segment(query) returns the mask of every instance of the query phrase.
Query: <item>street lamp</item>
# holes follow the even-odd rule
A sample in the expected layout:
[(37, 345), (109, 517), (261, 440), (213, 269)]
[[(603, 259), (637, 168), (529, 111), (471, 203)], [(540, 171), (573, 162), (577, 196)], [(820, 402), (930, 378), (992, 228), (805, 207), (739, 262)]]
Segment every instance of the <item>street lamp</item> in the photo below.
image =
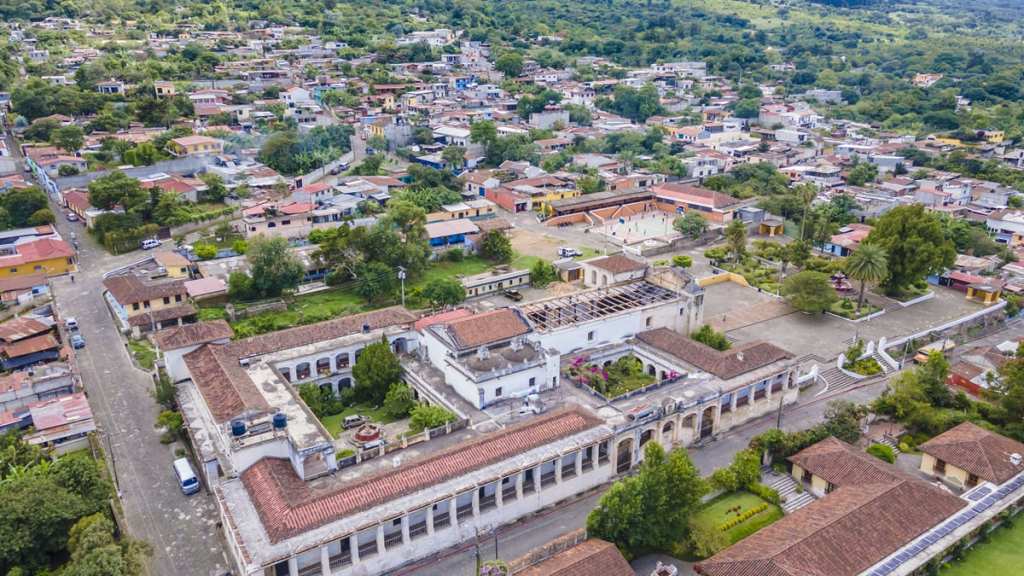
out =
[(404, 282), (406, 278), (406, 270), (403, 266), (398, 266), (398, 278), (401, 283), (401, 303), (404, 308), (405, 305), (405, 287)]

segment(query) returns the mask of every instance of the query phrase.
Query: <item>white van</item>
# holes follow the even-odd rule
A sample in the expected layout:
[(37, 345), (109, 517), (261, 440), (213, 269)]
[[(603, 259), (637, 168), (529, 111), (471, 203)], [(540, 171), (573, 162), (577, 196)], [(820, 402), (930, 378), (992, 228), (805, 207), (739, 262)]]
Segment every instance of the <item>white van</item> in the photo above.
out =
[(146, 239), (142, 241), (140, 245), (143, 250), (147, 250), (159, 247), (161, 245), (160, 241), (154, 238), (149, 238), (151, 239)]
[(179, 482), (179, 486), (185, 495), (190, 495), (199, 492), (200, 486), (198, 479), (187, 458), (181, 458), (174, 461), (173, 465), (176, 476)]

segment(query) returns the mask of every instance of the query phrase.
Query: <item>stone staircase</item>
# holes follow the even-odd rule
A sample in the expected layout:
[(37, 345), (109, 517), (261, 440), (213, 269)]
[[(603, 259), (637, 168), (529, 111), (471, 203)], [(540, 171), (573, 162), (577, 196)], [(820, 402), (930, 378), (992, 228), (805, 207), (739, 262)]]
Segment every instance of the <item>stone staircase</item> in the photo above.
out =
[(827, 387), (826, 391), (830, 393), (843, 390), (861, 381), (851, 377), (843, 372), (833, 364), (831, 367), (824, 370), (820, 373), (820, 377), (827, 383)]
[(785, 514), (789, 514), (813, 502), (815, 498), (807, 491), (798, 492), (799, 483), (789, 475), (778, 474), (769, 468), (762, 468), (762, 483), (776, 490), (779, 494), (783, 501), (781, 506)]
[(897, 440), (888, 435), (884, 435), (879, 438), (874, 439), (877, 443), (889, 446), (893, 451), (894, 455), (898, 457), (901, 453), (901, 452), (898, 446), (899, 444)]

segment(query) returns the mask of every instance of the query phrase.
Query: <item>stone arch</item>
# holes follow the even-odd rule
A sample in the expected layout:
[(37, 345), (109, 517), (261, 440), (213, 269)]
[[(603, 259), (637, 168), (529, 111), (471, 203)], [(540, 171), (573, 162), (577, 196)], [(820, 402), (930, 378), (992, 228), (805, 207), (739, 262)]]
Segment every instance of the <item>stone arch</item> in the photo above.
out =
[(675, 423), (672, 419), (663, 424), (661, 431), (661, 437), (663, 445), (667, 446), (671, 446), (674, 442)]
[(716, 410), (714, 406), (709, 406), (703, 410), (701, 421), (700, 438), (706, 438), (714, 434)]
[(657, 371), (656, 367), (652, 364), (650, 364), (647, 368), (647, 372), (649, 376), (656, 376)]

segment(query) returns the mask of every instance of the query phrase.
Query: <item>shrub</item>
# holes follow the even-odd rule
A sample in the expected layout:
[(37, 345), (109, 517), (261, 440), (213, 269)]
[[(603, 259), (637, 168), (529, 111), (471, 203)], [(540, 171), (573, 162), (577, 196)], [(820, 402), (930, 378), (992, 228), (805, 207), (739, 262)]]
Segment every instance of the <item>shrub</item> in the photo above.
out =
[(672, 257), (672, 265), (678, 267), (684, 268), (688, 268), (692, 265), (693, 261), (690, 256), (682, 255), (678, 255)]
[(696, 522), (691, 522), (689, 540), (690, 551), (699, 558), (707, 558), (727, 547), (730, 543), (728, 538), (724, 532)]
[(202, 260), (207, 260), (215, 258), (217, 253), (217, 248), (214, 244), (206, 243), (196, 243), (193, 248), (195, 256)]
[(464, 251), (460, 248), (453, 248), (446, 253), (445, 257), (448, 261), (455, 262), (461, 262), (464, 258)]
[(455, 420), (456, 416), (445, 408), (438, 406), (423, 404), (419, 404), (411, 410), (410, 428), (410, 432), (415, 433), (421, 432), (425, 429), (431, 429), (442, 426)]
[(391, 385), (385, 397), (383, 405), (384, 411), (392, 418), (402, 418), (408, 415), (415, 405), (415, 402), (412, 391), (409, 386), (400, 382)]
[(729, 349), (731, 345), (724, 333), (717, 332), (708, 325), (705, 324), (691, 335), (691, 338), (719, 351), (724, 351)]
[(777, 490), (770, 487), (759, 482), (755, 482), (747, 486), (748, 491), (773, 504), (777, 505), (781, 503), (781, 498)]
[(767, 510), (769, 507), (769, 503), (762, 503), (743, 512), (718, 526), (720, 531), (725, 532), (738, 525), (741, 524), (756, 515)]
[(873, 456), (891, 464), (895, 463), (896, 457), (894, 452), (890, 446), (876, 443), (869, 446), (866, 451)]

